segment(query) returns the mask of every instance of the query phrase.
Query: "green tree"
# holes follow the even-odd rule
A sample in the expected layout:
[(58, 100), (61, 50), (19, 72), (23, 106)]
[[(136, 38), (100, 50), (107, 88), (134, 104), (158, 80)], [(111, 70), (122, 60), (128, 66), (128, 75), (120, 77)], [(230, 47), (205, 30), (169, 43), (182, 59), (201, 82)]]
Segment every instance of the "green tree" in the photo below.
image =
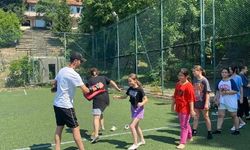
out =
[(1, 8), (0, 10), (0, 47), (3, 46), (5, 46), (12, 43), (13, 42), (19, 39), (21, 34), (20, 28), (20, 24), (19, 20), (16, 15), (15, 13), (9, 12), (4, 12)]
[(20, 23), (23, 19), (24, 14), (23, 16), (23, 14), (25, 9), (24, 1), (22, 0), (1, 0), (0, 3), (0, 8), (4, 9), (3, 10), (3, 11), (8, 12), (8, 11), (12, 12), (16, 14), (20, 21)]
[(91, 25), (95, 31), (97, 31), (102, 27), (109, 25), (115, 22), (116, 18), (112, 12), (116, 12), (117, 16), (118, 15), (119, 19), (122, 19), (128, 16), (137, 12), (138, 11), (153, 5), (155, 1), (153, 0), (136, 0), (138, 1), (132, 0), (86, 0), (85, 2), (84, 0), (82, 15), (82, 19), (80, 23), (80, 27), (81, 31), (85, 32), (89, 32), (91, 28), (90, 29)]
[(70, 15), (70, 9), (66, 2), (66, 0), (61, 1), (57, 0), (40, 0), (36, 6), (36, 11), (39, 13), (44, 14), (44, 15), (46, 22), (51, 23), (52, 29), (55, 32), (70, 32), (72, 27)]

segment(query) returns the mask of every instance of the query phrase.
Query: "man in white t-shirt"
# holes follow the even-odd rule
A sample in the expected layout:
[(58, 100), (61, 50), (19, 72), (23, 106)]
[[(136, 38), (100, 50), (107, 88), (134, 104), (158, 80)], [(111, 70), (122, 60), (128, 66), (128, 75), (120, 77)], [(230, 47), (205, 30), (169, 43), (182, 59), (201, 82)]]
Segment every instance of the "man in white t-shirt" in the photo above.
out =
[(77, 145), (79, 150), (84, 150), (84, 146), (81, 137), (80, 133), (80, 129), (75, 113), (73, 106), (73, 103), (75, 92), (76, 87), (80, 87), (80, 88), (84, 94), (96, 91), (103, 87), (103, 83), (98, 83), (98, 84), (89, 88), (85, 86), (80, 76), (75, 70), (75, 69), (79, 67), (82, 62), (86, 61), (79, 52), (72, 52), (70, 58), (70, 64), (67, 66), (61, 69), (60, 70), (52, 83), (52, 87), (53, 86), (51, 91), (56, 93), (54, 100), (54, 109), (56, 120), (57, 125), (55, 133), (55, 148), (56, 150), (60, 150), (61, 137), (64, 126), (65, 125), (72, 129), (73, 136), (76, 144)]

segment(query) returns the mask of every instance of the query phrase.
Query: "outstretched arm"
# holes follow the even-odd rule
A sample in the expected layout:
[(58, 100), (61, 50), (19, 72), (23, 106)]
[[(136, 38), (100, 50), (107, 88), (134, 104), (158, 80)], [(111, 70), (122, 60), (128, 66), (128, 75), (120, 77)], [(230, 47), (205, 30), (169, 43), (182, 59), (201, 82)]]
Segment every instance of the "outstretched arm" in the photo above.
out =
[(120, 92), (121, 90), (113, 80), (110, 80), (110, 82), (111, 86), (115, 88), (116, 90)]
[(129, 96), (125, 95), (121, 96), (115, 95), (112, 97), (115, 99), (125, 99)]

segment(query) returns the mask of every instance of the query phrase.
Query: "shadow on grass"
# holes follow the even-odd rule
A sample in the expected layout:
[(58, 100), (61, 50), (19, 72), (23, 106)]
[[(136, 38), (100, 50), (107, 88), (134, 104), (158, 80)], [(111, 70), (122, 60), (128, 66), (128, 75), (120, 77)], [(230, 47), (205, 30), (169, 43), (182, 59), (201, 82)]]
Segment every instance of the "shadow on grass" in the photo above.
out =
[(167, 129), (163, 129), (165, 130), (156, 130), (159, 132), (164, 132), (175, 135), (180, 135), (180, 131)]
[(31, 150), (52, 150), (53, 148), (52, 149), (52, 144), (50, 143), (46, 143), (42, 144), (34, 144), (31, 146), (29, 146)]
[(63, 149), (65, 150), (77, 150), (79, 148), (72, 146), (70, 147)]
[(156, 105), (169, 105), (169, 103), (163, 102), (161, 103), (153, 103)]
[[(88, 134), (88, 130), (82, 129), (80, 129), (80, 133), (82, 138), (88, 138), (86, 139), (90, 138), (90, 135)], [(66, 133), (72, 133), (72, 130), (69, 128), (64, 129), (66, 130)]]
[(125, 147), (129, 145), (132, 143), (128, 143), (124, 141), (116, 140), (112, 139), (108, 139), (102, 140), (102, 139), (98, 142), (103, 143), (109, 143), (117, 146), (114, 148), (124, 149), (128, 149)]
[(175, 141), (179, 139), (171, 138), (173, 137), (164, 136), (152, 135), (148, 135), (143, 137), (146, 139), (151, 139), (159, 142), (171, 144), (175, 144)]

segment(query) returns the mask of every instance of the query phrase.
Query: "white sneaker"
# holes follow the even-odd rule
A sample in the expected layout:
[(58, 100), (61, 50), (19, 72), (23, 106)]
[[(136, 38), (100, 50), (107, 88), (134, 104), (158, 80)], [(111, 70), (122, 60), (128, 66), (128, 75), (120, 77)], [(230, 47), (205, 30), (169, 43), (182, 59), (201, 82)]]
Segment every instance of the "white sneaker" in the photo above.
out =
[(229, 130), (234, 131), (235, 131), (235, 126), (234, 126)]
[(240, 123), (239, 126), (239, 128), (241, 128), (246, 125), (245, 121), (244, 123)]
[[(239, 125), (239, 129), (240, 129), (244, 126), (246, 125), (245, 121), (244, 123), (240, 123)], [(235, 126), (234, 125), (231, 129), (231, 131), (234, 131), (235, 130)]]
[(127, 149), (130, 150), (134, 150), (138, 148), (139, 147), (138, 144), (134, 144), (132, 145)]
[(138, 147), (142, 145), (145, 145), (147, 143), (144, 141), (142, 141), (137, 144), (138, 146)]

